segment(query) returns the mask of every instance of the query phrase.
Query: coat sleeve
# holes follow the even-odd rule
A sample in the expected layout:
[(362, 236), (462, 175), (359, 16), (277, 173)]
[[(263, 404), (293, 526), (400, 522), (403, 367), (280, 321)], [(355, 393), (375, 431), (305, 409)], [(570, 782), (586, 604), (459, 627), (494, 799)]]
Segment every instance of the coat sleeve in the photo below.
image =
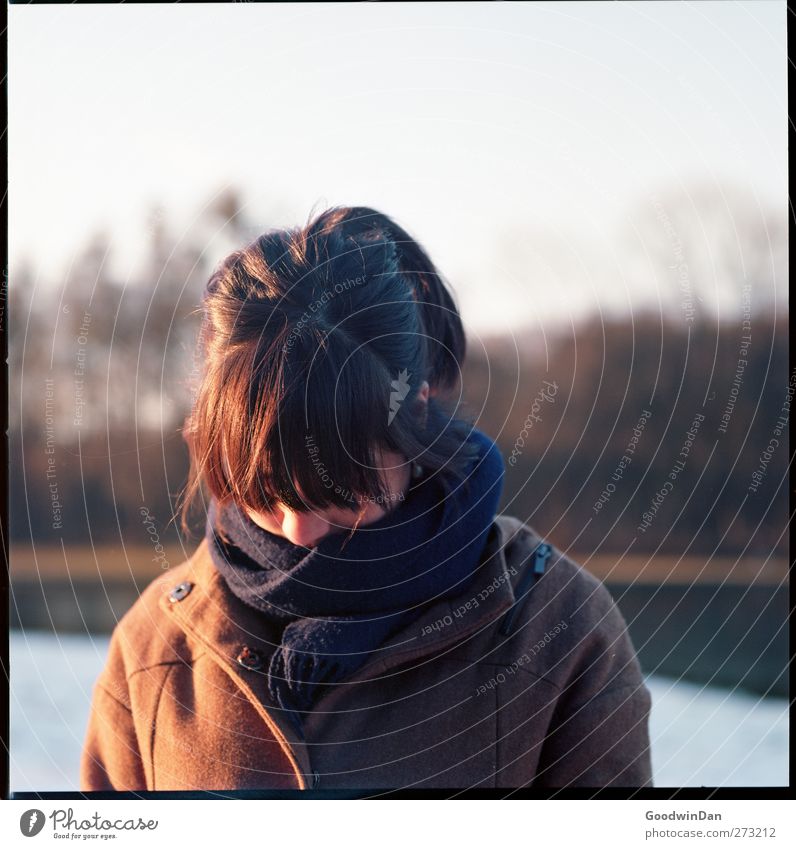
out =
[(595, 579), (596, 587), (584, 609), (586, 619), (592, 622), (591, 630), (581, 636), (573, 653), (576, 658), (567, 684), (558, 701), (542, 748), (534, 787), (653, 787), (648, 724), (651, 700), (625, 621), (607, 589)]
[(80, 764), (80, 789), (84, 791), (110, 790), (122, 791), (147, 789), (144, 769), (135, 727), (120, 644), (118, 625), (111, 640), (107, 663), (93, 689), (92, 702)]

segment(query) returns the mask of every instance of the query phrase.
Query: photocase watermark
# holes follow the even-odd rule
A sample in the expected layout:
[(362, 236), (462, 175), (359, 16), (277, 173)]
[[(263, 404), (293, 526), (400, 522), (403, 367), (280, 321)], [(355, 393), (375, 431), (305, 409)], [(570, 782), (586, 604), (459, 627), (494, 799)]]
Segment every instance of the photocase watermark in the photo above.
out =
[(74, 371), (74, 397), (75, 405), (73, 423), (75, 427), (80, 427), (83, 423), (83, 413), (85, 405), (84, 386), (84, 378), (86, 366), (86, 347), (88, 343), (88, 332), (91, 321), (91, 316), (90, 312), (84, 312), (77, 338), (78, 347), (76, 355), (76, 363)]
[(407, 379), (411, 376), (406, 369), (401, 369), (396, 380), (391, 381), (391, 390), (389, 400), (388, 427), (392, 422), (399, 409), (401, 404), (407, 396), (410, 390), (410, 385)]
[(447, 627), (470, 611), (478, 608), (482, 602), (486, 601), (496, 590), (512, 576), (517, 574), (516, 566), (508, 567), (507, 572), (498, 576), (489, 584), (467, 601), (458, 605), (452, 612), (430, 624), (424, 626), (421, 631), (421, 636), (425, 636), (436, 631), (440, 631)]
[(51, 820), (53, 837), (63, 839), (100, 839), (105, 840), (117, 838), (119, 832), (154, 830), (158, 827), (159, 821), (155, 819), (144, 820), (142, 817), (110, 820), (102, 817), (96, 810), (92, 816), (80, 819), (75, 818), (74, 811), (71, 807), (67, 809), (55, 809), (46, 817), (40, 809), (31, 809), (24, 812), (20, 819), (20, 830), (24, 836), (34, 836), (41, 832), (47, 819)]
[(630, 464), (647, 422), (652, 413), (644, 409), (636, 425), (633, 429), (632, 435), (618, 464), (611, 476), (611, 481), (608, 482), (593, 506), (593, 511), (596, 515), (610, 499), (616, 489), (616, 483), (620, 482), (623, 477), (625, 470)]
[(142, 506), (139, 510), (143, 524), (148, 533), (155, 550), (155, 555), (152, 562), (160, 563), (160, 568), (167, 571), (170, 567), (164, 548), (160, 541), (154, 519), (146, 506)]
[(46, 476), (48, 484), (48, 491), (52, 513), (52, 521), (51, 525), (54, 530), (59, 530), (63, 528), (63, 517), (62, 513), (63, 507), (59, 493), (55, 455), (56, 450), (55, 439), (55, 402), (54, 379), (45, 377), (45, 436)]
[(325, 488), (333, 490), (335, 494), (341, 496), (347, 501), (352, 502), (352, 507), (357, 508), (366, 503), (372, 503), (382, 505), (404, 500), (406, 495), (402, 492), (372, 495), (366, 494), (356, 494), (347, 488), (335, 483), (325, 464), (320, 460), (320, 451), (312, 434), (305, 434), (305, 445), (314, 468), (316, 472), (320, 477)]
[(704, 414), (696, 413), (690, 428), (686, 433), (686, 438), (678, 455), (680, 459), (676, 460), (663, 487), (655, 494), (648, 509), (642, 515), (642, 520), (636, 530), (644, 534), (651, 526), (657, 513), (668, 495), (673, 491), (676, 482), (680, 474), (685, 468), (690, 451), (695, 441), (700, 427), (705, 418)]
[(486, 682), (478, 687), (476, 691), (476, 696), (482, 696), (504, 682), (527, 664), (546, 647), (550, 645), (557, 636), (568, 628), (567, 622), (561, 620), (541, 638), (526, 652)]
[(283, 346), (283, 353), (287, 353), (308, 323), (313, 319), (315, 312), (336, 296), (365, 282), (366, 274), (335, 283), (333, 287), (327, 290), (318, 298), (310, 304), (290, 333)]
[(747, 357), (751, 342), (751, 287), (748, 283), (742, 287), (742, 334), (739, 349), (739, 358), (737, 362), (736, 371), (730, 391), (727, 403), (718, 428), (718, 432), (726, 433), (743, 380), (743, 375), (748, 362)]
[(786, 396), (784, 400), (774, 427), (771, 439), (759, 458), (758, 467), (751, 477), (751, 481), (748, 487), (748, 491), (753, 494), (757, 493), (760, 485), (767, 474), (768, 466), (780, 444), (780, 439), (787, 431), (791, 403), (793, 395), (796, 390), (796, 370), (791, 375), (786, 392)]
[(558, 390), (557, 381), (544, 380), (542, 387), (533, 400), (530, 411), (516, 440), (511, 454), (508, 459), (510, 465), (515, 465), (525, 446), (525, 441), (535, 424), (542, 421), (541, 414), (543, 403), (553, 404)]
[(681, 298), (680, 304), (686, 323), (693, 323), (695, 315), (694, 298), (688, 265), (685, 261), (682, 242), (663, 205), (654, 193), (650, 198), (656, 211), (656, 218), (661, 224), (670, 241), (675, 261), (669, 268), (676, 271), (678, 287)]

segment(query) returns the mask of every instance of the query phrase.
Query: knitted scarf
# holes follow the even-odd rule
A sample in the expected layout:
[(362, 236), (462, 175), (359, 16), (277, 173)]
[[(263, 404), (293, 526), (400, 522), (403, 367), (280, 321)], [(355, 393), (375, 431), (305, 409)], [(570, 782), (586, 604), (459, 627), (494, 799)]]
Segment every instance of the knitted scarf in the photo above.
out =
[[(219, 508), (214, 499), (209, 504), (206, 531), (212, 560), (233, 593), (244, 602), (262, 613), (282, 628), (281, 641), (272, 656), (267, 674), (270, 695), (300, 728), (300, 714), (311, 709), (322, 687), (337, 682), (355, 672), (391, 635), (418, 617), (432, 603), (459, 595), (473, 582), (501, 494), (504, 472), (503, 458), (493, 441), (476, 429), (468, 437), (478, 448), (478, 457), (471, 463), (465, 481), (446, 497), (438, 474), (427, 474), (411, 488), (402, 503), (376, 522), (357, 528), (328, 534), (313, 548), (296, 545), (259, 527), (234, 503)], [(219, 526), (230, 542), (218, 535)]]

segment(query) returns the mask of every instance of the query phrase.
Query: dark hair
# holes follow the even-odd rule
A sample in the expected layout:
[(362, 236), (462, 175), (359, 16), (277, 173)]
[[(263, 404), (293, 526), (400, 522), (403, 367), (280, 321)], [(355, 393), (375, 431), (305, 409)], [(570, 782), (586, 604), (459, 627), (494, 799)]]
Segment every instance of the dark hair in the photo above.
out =
[[(227, 256), (211, 276), (204, 295), (201, 338), (205, 360), (201, 386), (183, 432), (190, 451), (191, 468), (182, 511), (184, 528), (191, 503), (204, 484), (221, 505), (228, 501), (263, 512), (271, 501), (280, 501), (296, 512), (335, 506), (351, 508), (354, 493), (388, 500), (378, 458), (380, 450), (394, 451), (438, 474), (446, 489), (466, 479), (465, 468), (475, 455), (475, 448), (465, 442), (472, 423), (458, 415), (458, 401), (449, 395), (458, 383), (465, 352), (465, 338), (460, 316), (448, 289), (421, 246), (391, 219), (369, 208), (330, 208), (299, 229), (268, 231), (246, 247)], [(424, 379), (436, 390), (428, 400), (426, 414), (421, 416), (416, 396)]]

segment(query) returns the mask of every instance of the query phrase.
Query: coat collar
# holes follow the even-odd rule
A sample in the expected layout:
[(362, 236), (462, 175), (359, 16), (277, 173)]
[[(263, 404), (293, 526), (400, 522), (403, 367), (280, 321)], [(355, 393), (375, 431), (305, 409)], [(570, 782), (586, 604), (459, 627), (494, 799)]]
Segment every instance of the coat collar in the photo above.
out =
[[(311, 786), (309, 760), (304, 742), (269, 695), (264, 672), (278, 641), (278, 634), (259, 612), (245, 604), (230, 591), (211, 559), (207, 544), (204, 539), (188, 562), (182, 581), (166, 587), (158, 602), (160, 607), (181, 629), (204, 647), (236, 681), (266, 722), (294, 768), (301, 789)], [(443, 651), (493, 624), (515, 601), (513, 586), (518, 570), (507, 563), (505, 548), (518, 522), (510, 517), (497, 516), (488, 535), (477, 578), (473, 585), (456, 598), (440, 601), (388, 640), (345, 683), (352, 683), (383, 675), (394, 667)], [(261, 658), (263, 662), (252, 669), (251, 657)], [(247, 665), (238, 660), (245, 648)], [(321, 709), (325, 697), (321, 697), (315, 708)]]

